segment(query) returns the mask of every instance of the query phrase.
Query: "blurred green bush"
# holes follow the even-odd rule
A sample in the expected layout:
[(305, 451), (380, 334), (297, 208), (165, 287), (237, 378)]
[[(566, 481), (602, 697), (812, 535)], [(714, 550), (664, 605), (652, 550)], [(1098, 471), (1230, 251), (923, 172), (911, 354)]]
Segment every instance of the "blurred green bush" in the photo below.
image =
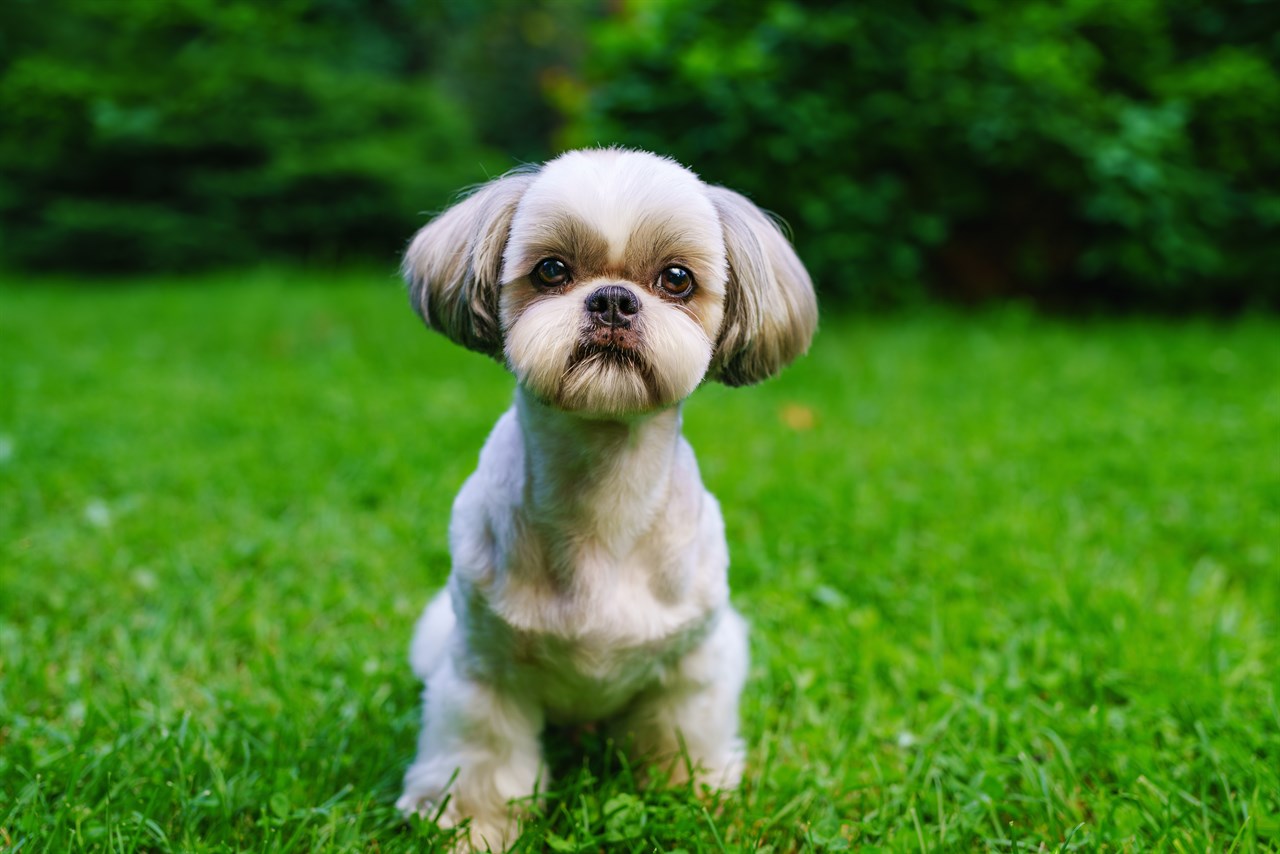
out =
[(247, 262), (278, 256), (322, 262), (371, 253), (392, 262), (423, 210), (442, 207), (459, 186), (484, 176), (477, 162), (487, 158), (499, 172), (509, 164), (479, 150), (466, 112), (440, 90), (427, 61), (451, 36), (414, 0), (258, 3), (249, 1), (63, 0), (51, 3), (10, 0), (0, 6), (0, 258), (11, 265), (95, 270), (178, 269)]
[(1277, 300), (1280, 286), (1280, 3), (1242, 0), (1066, 0), (1062, 2), (897, 2), (893, 0), (816, 4), (787, 0), (647, 0), (626, 4), (594, 30), (582, 82), (565, 82), (552, 93), (572, 120), (563, 140), (569, 145), (618, 142), (665, 152), (692, 166), (709, 180), (741, 189), (791, 222), (798, 246), (823, 292), (869, 303), (893, 303), (919, 295), (923, 286), (965, 298), (1020, 294), (1062, 305), (1106, 296), (1175, 306)]
[(391, 262), (415, 226), (461, 187), (567, 146), (620, 143), (671, 154), (712, 181), (740, 188), (793, 224), (796, 242), (826, 297), (888, 305), (939, 293), (954, 297), (1029, 296), (1041, 303), (1071, 305), (1106, 299), (1176, 307), (1280, 300), (1280, 3), (1257, 0), (1028, 0), (804, 2), (800, 0), (319, 0), (8, 0), (0, 5), (0, 265), (93, 270), (180, 269), (282, 258), (321, 262), (372, 256)]

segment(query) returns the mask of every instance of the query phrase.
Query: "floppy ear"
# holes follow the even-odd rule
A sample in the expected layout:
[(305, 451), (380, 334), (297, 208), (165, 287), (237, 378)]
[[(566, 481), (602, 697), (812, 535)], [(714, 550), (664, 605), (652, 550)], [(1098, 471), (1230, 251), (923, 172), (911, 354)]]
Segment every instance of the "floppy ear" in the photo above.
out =
[(724, 318), (709, 374), (714, 379), (731, 386), (754, 384), (769, 378), (807, 350), (817, 323), (817, 303), (810, 277), (778, 225), (746, 197), (725, 188), (712, 186), (707, 188), (721, 221), (727, 250), (729, 271)]
[(411, 302), (426, 323), (465, 347), (500, 359), (502, 350), (498, 314), (498, 300), (503, 254), (518, 201), (534, 178), (534, 172), (513, 173), (489, 182), (430, 222), (415, 235), (403, 259), (401, 272), (408, 285)]

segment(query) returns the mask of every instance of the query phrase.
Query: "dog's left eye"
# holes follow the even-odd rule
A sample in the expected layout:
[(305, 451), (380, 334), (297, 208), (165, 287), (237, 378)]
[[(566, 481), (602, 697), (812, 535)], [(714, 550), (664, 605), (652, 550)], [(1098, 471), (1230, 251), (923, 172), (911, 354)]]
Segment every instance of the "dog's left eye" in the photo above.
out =
[(534, 270), (533, 277), (537, 283), (545, 287), (554, 287), (565, 284), (570, 279), (570, 273), (566, 264), (558, 259), (549, 258), (540, 261)]
[(673, 266), (665, 269), (658, 278), (658, 285), (668, 294), (675, 297), (686, 297), (693, 292), (694, 280), (692, 275), (687, 269), (677, 266)]

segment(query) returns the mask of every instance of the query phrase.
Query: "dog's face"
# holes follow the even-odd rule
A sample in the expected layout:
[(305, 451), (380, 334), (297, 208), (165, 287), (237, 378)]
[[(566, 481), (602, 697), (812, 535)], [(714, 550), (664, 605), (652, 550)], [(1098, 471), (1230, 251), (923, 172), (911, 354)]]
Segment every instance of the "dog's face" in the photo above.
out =
[(697, 177), (671, 162), (648, 156), (611, 151), (567, 155), (548, 164), (524, 194), (516, 210), (504, 255), (499, 315), (506, 361), (521, 383), (544, 400), (566, 410), (607, 414), (640, 412), (674, 403), (690, 395), (705, 375), (723, 318), (727, 265), (724, 241), (715, 210)]
[(590, 416), (623, 417), (666, 407), (687, 397), (707, 375), (735, 386), (765, 379), (806, 349), (816, 323), (816, 304), (808, 275), (775, 225), (745, 198), (722, 188), (709, 186), (672, 161), (642, 152), (611, 149), (569, 152), (539, 168), (494, 180), (422, 229), (411, 244), (404, 267), (414, 303), (428, 323), (463, 345), (502, 358), (527, 390), (558, 408)]

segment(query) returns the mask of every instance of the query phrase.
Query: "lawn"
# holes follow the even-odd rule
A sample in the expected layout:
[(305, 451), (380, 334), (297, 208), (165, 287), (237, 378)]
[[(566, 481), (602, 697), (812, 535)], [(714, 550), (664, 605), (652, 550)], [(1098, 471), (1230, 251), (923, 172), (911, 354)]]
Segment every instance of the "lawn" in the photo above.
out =
[[(686, 431), (726, 515), (735, 603), (752, 623), (753, 669), (742, 707), (750, 766), (741, 792), (715, 803), (682, 791), (645, 791), (618, 754), (593, 733), (557, 733), (552, 786), (525, 850), (1050, 850), (1280, 851), (1280, 319), (1059, 321), (1009, 310), (826, 318), (809, 358), (758, 389), (701, 388), (686, 407)], [(492, 423), (511, 399), (511, 379), (497, 366), (423, 330), (388, 274), (271, 272), (109, 286), (0, 284), (0, 851), (414, 851), (443, 839), (430, 825), (401, 823), (391, 806), (416, 742), (418, 690), (404, 659), (414, 617), (447, 573), (447, 511)]]

